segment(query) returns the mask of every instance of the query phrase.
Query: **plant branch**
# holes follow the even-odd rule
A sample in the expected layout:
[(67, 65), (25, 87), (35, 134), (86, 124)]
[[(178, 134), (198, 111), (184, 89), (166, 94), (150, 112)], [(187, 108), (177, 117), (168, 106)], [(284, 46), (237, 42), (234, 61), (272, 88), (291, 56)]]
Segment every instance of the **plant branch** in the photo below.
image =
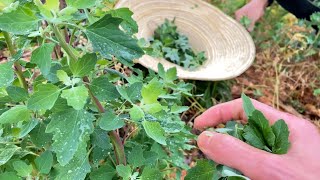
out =
[[(14, 62), (14, 66), (15, 72), (19, 80), (21, 87), (27, 90), (28, 90), (28, 86), (26, 81), (23, 75), (22, 68), (18, 61)], [(5, 38), (6, 43), (10, 52), (11, 56), (14, 56), (16, 53), (12, 40), (8, 32), (4, 32), (3, 30), (3, 34)]]
[(57, 26), (53, 25), (52, 24), (52, 28), (54, 33), (56, 37), (59, 42), (59, 44), (66, 52), (70, 58), (74, 61), (76, 61), (78, 59), (76, 55), (73, 51), (72, 49), (67, 43), (64, 36), (61, 34), (60, 30)]
[[(126, 165), (126, 159), (124, 151), (124, 147), (122, 142), (119, 136), (115, 131), (110, 131), (109, 134), (111, 141), (114, 147), (116, 156), (117, 164), (122, 164)], [(93, 95), (92, 91), (91, 91), (89, 86), (90, 82), (88, 78), (89, 77), (84, 77), (83, 80), (86, 84), (85, 85), (89, 91), (89, 94), (91, 98), (95, 104), (98, 109), (100, 113), (104, 113), (105, 111), (104, 107), (102, 105), (97, 98)]]
[[(109, 134), (111, 141), (114, 147), (116, 158), (118, 164), (122, 164), (126, 165), (126, 159), (124, 151), (124, 147), (121, 140), (119, 136), (115, 131), (110, 131)], [(52, 25), (52, 27), (57, 39), (58, 39), (60, 45), (70, 57), (72, 59), (75, 61), (78, 59), (77, 55), (76, 55), (67, 43), (64, 37), (61, 33), (58, 27), (54, 25)], [(94, 96), (89, 86), (90, 82), (88, 77), (84, 77), (83, 80), (84, 81), (86, 86), (89, 91), (89, 94), (92, 100), (97, 107), (100, 113), (104, 113), (105, 111), (104, 107), (102, 105), (98, 99)]]

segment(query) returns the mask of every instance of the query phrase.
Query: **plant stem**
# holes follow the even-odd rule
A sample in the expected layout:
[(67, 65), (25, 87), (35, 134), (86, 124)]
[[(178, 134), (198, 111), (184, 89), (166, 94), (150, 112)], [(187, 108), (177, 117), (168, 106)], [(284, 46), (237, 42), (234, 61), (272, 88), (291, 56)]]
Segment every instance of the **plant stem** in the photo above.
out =
[[(119, 136), (115, 131), (110, 131), (109, 134), (111, 141), (114, 147), (116, 158), (118, 164), (122, 164), (126, 165), (126, 159), (124, 151), (124, 147), (121, 140)], [(75, 62), (78, 58), (71, 48), (70, 47), (65, 40), (64, 35), (63, 37), (58, 27), (54, 25), (52, 25), (52, 27), (57, 39), (58, 39), (60, 45), (70, 57), (72, 59), (73, 59)], [(100, 113), (104, 113), (105, 111), (104, 107), (102, 105), (99, 101), (93, 94), (89, 86), (90, 82), (88, 77), (84, 77), (83, 80), (86, 84), (87, 89), (89, 90), (89, 94), (92, 100), (97, 107)]]
[(72, 31), (69, 43), (69, 45), (72, 45), (74, 42), (75, 38), (75, 34), (77, 30), (77, 28), (74, 28)]
[(76, 61), (78, 59), (76, 55), (73, 51), (71, 47), (69, 46), (65, 40), (64, 36), (61, 34), (60, 30), (57, 26), (53, 25), (52, 24), (53, 31), (56, 36), (57, 40), (58, 38), (59, 44), (66, 52), (73, 61)]
[[(117, 164), (122, 164), (126, 165), (126, 159), (124, 151), (124, 147), (122, 142), (119, 136), (116, 132), (117, 131), (110, 131), (109, 134), (111, 141), (114, 147), (116, 156)], [(99, 101), (93, 94), (88, 84), (90, 83), (88, 77), (84, 77), (83, 80), (86, 84), (85, 86), (86, 86), (89, 91), (89, 94), (91, 98), (95, 104), (98, 109), (100, 113), (104, 113), (105, 111), (104, 107), (102, 105)]]
[[(28, 86), (26, 81), (23, 75), (22, 68), (18, 61), (14, 62), (14, 66), (15, 72), (19, 80), (21, 87), (27, 90), (28, 90)], [(4, 32), (3, 30), (3, 34), (5, 38), (6, 43), (10, 52), (11, 56), (15, 55), (16, 53), (12, 40), (8, 32)]]

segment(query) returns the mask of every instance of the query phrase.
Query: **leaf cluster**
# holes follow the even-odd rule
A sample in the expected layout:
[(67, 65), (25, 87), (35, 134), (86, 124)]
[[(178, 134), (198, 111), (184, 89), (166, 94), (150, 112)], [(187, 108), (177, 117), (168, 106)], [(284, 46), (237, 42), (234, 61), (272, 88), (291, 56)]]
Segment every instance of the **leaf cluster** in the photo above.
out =
[(154, 37), (151, 38), (150, 42), (150, 46), (147, 50), (147, 53), (152, 56), (160, 58), (164, 58), (171, 62), (172, 62), (187, 69), (194, 70), (200, 66), (206, 61), (205, 52), (195, 53), (192, 49), (189, 43), (188, 37), (179, 33), (175, 24), (175, 20), (169, 21), (171, 20), (166, 19), (164, 23), (157, 28), (154, 33)]
[[(247, 143), (256, 148), (275, 154), (286, 154), (290, 146), (289, 137), (289, 132), (288, 127), (284, 120), (279, 120), (275, 122), (271, 127), (269, 122), (261, 112), (254, 107), (250, 99), (246, 95), (242, 94), (243, 108), (248, 118), (248, 123), (244, 125), (237, 123), (233, 121), (227, 123), (225, 128), (221, 128), (215, 129), (216, 132), (228, 134)], [(226, 166), (215, 164), (214, 162), (207, 160), (198, 160), (197, 165), (189, 170), (186, 179), (197, 179), (196, 177), (206, 176), (205, 180), (206, 179), (249, 179), (243, 176), (241, 172)]]

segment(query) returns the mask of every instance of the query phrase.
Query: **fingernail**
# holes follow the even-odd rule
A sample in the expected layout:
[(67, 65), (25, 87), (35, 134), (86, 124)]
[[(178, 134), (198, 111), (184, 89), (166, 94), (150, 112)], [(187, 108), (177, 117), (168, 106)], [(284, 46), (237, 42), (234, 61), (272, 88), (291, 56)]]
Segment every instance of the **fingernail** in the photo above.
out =
[(198, 146), (200, 147), (201, 151), (205, 153), (210, 150), (210, 146), (211, 142), (214, 138), (213, 137), (216, 133), (214, 132), (207, 131), (203, 132), (201, 136), (203, 137), (198, 141)]

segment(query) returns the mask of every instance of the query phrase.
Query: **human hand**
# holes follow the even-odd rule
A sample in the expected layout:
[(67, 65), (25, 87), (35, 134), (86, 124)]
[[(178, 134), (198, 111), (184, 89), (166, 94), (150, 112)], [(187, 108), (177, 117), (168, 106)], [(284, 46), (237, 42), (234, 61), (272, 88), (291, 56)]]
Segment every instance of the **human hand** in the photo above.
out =
[(255, 23), (263, 16), (268, 3), (268, 0), (251, 0), (250, 2), (235, 12), (236, 20), (240, 22), (240, 21), (242, 17), (247, 16), (251, 21), (251, 23), (248, 29), (250, 31), (252, 31), (254, 28)]
[[(201, 134), (198, 139), (198, 146), (205, 155), (216, 162), (236, 169), (240, 171), (246, 176), (254, 180), (269, 179), (277, 180), (288, 179), (318, 179), (320, 176), (320, 153), (320, 132), (312, 123), (306, 120), (274, 109), (257, 101), (252, 100), (255, 108), (262, 111), (271, 124), (279, 119), (283, 119), (287, 123), (290, 133), (289, 140), (291, 144), (290, 148), (287, 154), (282, 155), (272, 154), (262, 150), (253, 147), (229, 135), (206, 131)], [(240, 120), (244, 123), (248, 120), (243, 109), (241, 98), (233, 101), (218, 105), (208, 110), (196, 119), (194, 127), (201, 130), (205, 128), (213, 127), (231, 120)]]

